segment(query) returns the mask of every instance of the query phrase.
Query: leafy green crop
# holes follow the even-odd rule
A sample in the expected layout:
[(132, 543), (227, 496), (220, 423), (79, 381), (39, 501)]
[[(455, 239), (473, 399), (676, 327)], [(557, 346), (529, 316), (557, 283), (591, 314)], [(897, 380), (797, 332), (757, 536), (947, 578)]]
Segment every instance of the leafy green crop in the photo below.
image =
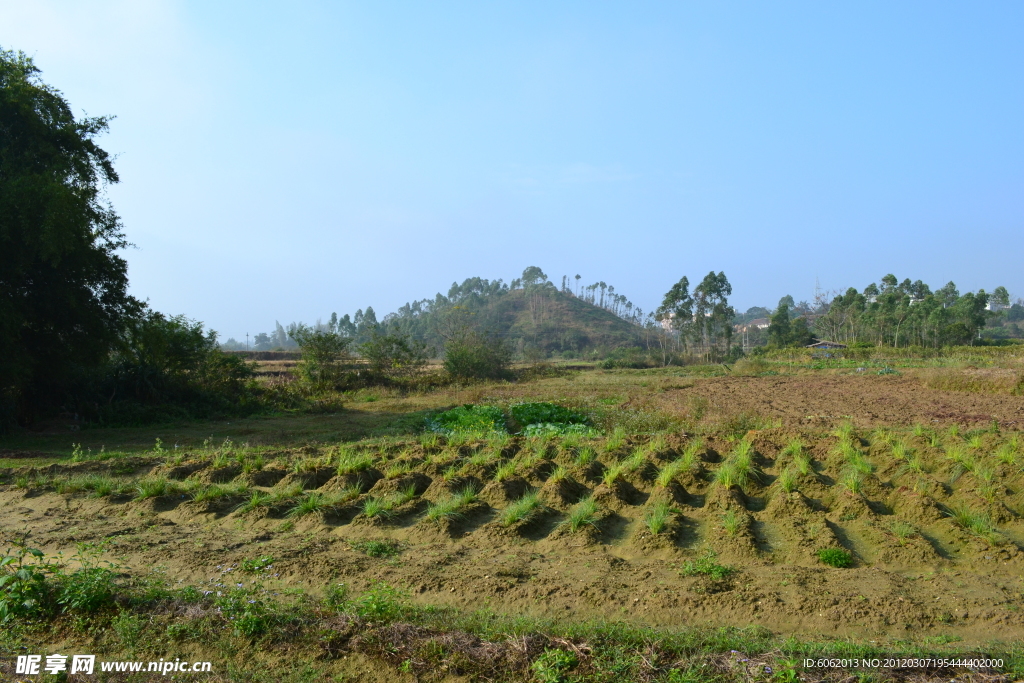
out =
[(574, 424), (585, 425), (589, 423), (587, 416), (564, 407), (548, 402), (526, 402), (511, 406), (510, 411), (513, 419), (524, 428), (530, 425), (539, 424), (569, 425)]
[(427, 420), (427, 428), (435, 432), (450, 434), (457, 432), (469, 432), (482, 433), (501, 432), (505, 431), (505, 415), (501, 409), (493, 406), (464, 405), (441, 413)]

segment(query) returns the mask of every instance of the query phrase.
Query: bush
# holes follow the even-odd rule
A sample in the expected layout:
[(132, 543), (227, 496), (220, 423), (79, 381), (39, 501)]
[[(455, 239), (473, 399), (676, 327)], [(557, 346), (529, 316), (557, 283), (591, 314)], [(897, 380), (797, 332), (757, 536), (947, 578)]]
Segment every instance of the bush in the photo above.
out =
[(368, 361), (372, 375), (386, 379), (395, 379), (412, 375), (420, 371), (426, 363), (427, 349), (425, 345), (407, 336), (399, 334), (380, 334), (375, 327), (368, 341), (359, 346), (359, 354)]
[(348, 348), (353, 339), (332, 331), (308, 327), (304, 325), (296, 325), (289, 330), (289, 334), (299, 345), (302, 359), (298, 367), (300, 377), (304, 384), (315, 391), (343, 388), (347, 383), (348, 375), (352, 374), (347, 367)]
[(845, 550), (837, 548), (820, 549), (817, 553), (818, 559), (825, 564), (837, 568), (846, 568), (851, 567), (853, 563), (853, 559), (851, 554)]
[(40, 561), (44, 554), (37, 549), (18, 547), (0, 559), (0, 624), (4, 624), (16, 618), (34, 616), (42, 613), (47, 607), (49, 592), (47, 577), (51, 570), (49, 565)]
[(565, 674), (577, 664), (577, 658), (573, 653), (557, 649), (546, 649), (533, 663), (531, 667), (539, 683), (561, 683), (566, 680)]
[(444, 369), (451, 376), (458, 379), (506, 379), (510, 377), (510, 367), (513, 355), (503, 340), (484, 334), (473, 331), (464, 333), (447, 341), (445, 347)]

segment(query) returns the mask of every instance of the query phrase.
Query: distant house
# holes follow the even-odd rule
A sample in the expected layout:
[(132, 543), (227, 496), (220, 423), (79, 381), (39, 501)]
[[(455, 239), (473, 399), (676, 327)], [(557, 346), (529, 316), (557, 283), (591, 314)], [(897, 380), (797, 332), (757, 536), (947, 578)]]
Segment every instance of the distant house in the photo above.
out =
[(818, 342), (808, 345), (806, 348), (822, 350), (837, 349), (846, 349), (847, 345), (841, 343), (829, 341), (816, 341)]
[(770, 320), (767, 318), (758, 318), (750, 321), (746, 323), (735, 326), (735, 330), (740, 333), (746, 333), (757, 330), (763, 330), (770, 327)]
[(986, 306), (986, 310), (993, 312), (999, 312), (1008, 309), (1012, 306), (1009, 304), (1005, 304), (993, 302), (990, 300)]

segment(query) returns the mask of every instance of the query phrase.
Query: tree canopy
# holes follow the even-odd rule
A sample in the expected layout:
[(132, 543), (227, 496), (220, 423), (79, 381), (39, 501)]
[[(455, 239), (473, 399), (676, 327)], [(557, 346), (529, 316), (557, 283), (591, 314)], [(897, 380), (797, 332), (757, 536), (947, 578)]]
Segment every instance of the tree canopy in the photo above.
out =
[(95, 138), (108, 129), (107, 117), (77, 118), (59, 91), (40, 81), (39, 70), (24, 53), (0, 50), (0, 350), (0, 384), (6, 417), (60, 400), (70, 383), (106, 358), (120, 339), (128, 319), (141, 313), (142, 304), (127, 294), (127, 263), (117, 252), (127, 245), (119, 218), (104, 198), (103, 187), (118, 180), (110, 155), (96, 144)]

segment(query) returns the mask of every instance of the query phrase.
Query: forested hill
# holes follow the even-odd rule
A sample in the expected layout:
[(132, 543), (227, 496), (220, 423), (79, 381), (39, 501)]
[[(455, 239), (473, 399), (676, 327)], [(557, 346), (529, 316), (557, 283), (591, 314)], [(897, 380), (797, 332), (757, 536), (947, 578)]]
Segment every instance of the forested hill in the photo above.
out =
[[(406, 334), (436, 349), (443, 348), (445, 327), (454, 314), (468, 319), (476, 329), (505, 339), (518, 357), (565, 355), (575, 356), (593, 350), (607, 350), (639, 344), (645, 331), (641, 324), (644, 313), (603, 281), (587, 286), (579, 286), (579, 278), (563, 277), (559, 286), (549, 280), (539, 268), (529, 266), (522, 275), (510, 283), (476, 277), (467, 279), (461, 284), (454, 283), (446, 295), (439, 293), (433, 298), (410, 302), (379, 320), (372, 308), (357, 311), (354, 316), (332, 314), (330, 321), (320, 325), (362, 342), (375, 328), (378, 332)], [(255, 347), (258, 351), (294, 347), (286, 329), (278, 324), (275, 333), (257, 335)]]

